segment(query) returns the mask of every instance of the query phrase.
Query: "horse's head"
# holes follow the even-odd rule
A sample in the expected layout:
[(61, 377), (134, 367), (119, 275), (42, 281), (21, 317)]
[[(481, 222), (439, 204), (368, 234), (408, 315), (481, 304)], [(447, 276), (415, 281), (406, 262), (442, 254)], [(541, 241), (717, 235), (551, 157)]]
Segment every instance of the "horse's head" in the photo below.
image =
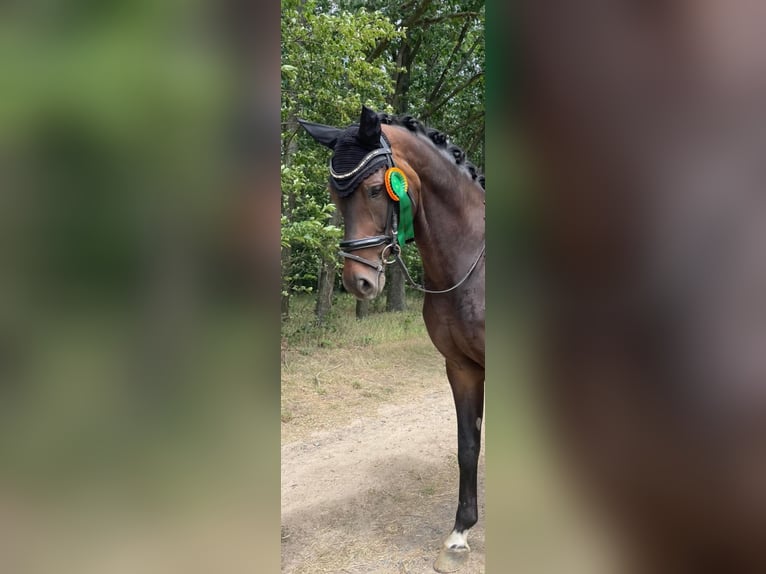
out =
[(344, 257), (343, 282), (345, 289), (360, 299), (372, 299), (381, 294), (385, 284), (385, 266), (398, 251), (405, 236), (399, 228), (413, 223), (405, 220), (406, 214), (398, 202), (408, 203), (406, 177), (397, 178), (391, 147), (381, 128), (381, 122), (377, 113), (363, 105), (359, 123), (344, 129), (300, 120), (298, 121), (314, 139), (334, 151), (330, 163), (330, 190), (333, 201), (341, 213), (344, 223), (344, 238), (340, 243), (341, 253)]

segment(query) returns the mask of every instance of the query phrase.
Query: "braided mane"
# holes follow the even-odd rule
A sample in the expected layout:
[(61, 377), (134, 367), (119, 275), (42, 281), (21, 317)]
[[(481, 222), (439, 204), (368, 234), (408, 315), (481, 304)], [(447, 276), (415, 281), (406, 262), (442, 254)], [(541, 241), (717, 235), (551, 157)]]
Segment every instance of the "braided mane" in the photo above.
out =
[(451, 142), (449, 138), (445, 133), (430, 127), (426, 127), (423, 122), (410, 115), (400, 115), (396, 116), (383, 112), (378, 112), (378, 116), (383, 124), (399, 126), (403, 127), (416, 134), (420, 134), (429, 140), (437, 147), (453, 157), (455, 162), (470, 178), (478, 183), (485, 190), (485, 177), (474, 164), (467, 159), (464, 151), (459, 147)]

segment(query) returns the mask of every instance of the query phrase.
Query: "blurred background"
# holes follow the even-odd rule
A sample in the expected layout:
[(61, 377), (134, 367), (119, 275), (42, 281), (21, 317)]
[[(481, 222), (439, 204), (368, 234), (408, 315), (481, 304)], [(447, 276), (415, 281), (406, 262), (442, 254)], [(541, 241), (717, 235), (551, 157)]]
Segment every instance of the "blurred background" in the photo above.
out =
[(247, 2), (194, 0), (29, 1), (0, 4), (0, 332), (0, 572), (253, 572), (278, 568), (278, 535), (264, 517), (278, 521), (278, 312), (272, 313), (278, 298), (278, 5), (255, 8)]
[[(303, 280), (285, 285), (280, 269), (282, 125), (280, 87), (306, 70), (280, 58), (280, 5), (235, 0), (26, 0), (0, 3), (0, 437), (0, 571), (9, 573), (268, 572), (279, 569), (279, 346), (285, 294), (299, 296)], [(511, 550), (519, 572), (593, 572), (610, 547), (589, 522), (591, 508), (570, 512), (570, 476), (552, 462), (546, 433), (551, 414), (537, 411), (540, 282), (536, 284), (540, 229), (559, 239), (556, 226), (541, 229), (527, 171), (559, 178), (556, 212), (565, 224), (592, 218), (568, 229), (574, 238), (600, 238), (577, 252), (594, 286), (609, 293), (614, 277), (597, 247), (615, 247), (613, 237), (635, 232), (644, 250), (635, 276), (671, 280), (639, 317), (658, 320), (622, 346), (639, 354), (630, 368), (648, 367), (659, 403), (684, 414), (699, 467), (688, 466), (669, 492), (659, 472), (657, 489), (673, 503), (701, 474), (688, 469), (725, 470), (725, 488), (702, 490), (692, 505), (715, 492), (723, 513), (732, 492), (763, 521), (763, 426), (762, 213), (763, 85), (762, 14), (753, 2), (670, 3), (666, 6), (592, 2), (604, 21), (591, 20), (583, 7), (537, 0), (539, 28), (524, 27), (517, 6), (493, 1), (486, 4), (486, 129), (461, 145), (475, 149), (488, 176), (489, 238), (487, 349), (487, 560), (491, 571), (505, 572)], [(570, 186), (583, 162), (536, 163), (526, 156), (519, 97), (518, 35), (537, 30), (540, 64), (562, 116), (581, 123), (547, 122), (567, 142), (565, 158), (588, 152), (592, 175), (616, 177), (602, 186), (581, 185), (579, 192), (593, 191), (588, 211)], [(579, 365), (558, 361), (562, 386), (613, 356), (608, 328)], [(298, 93), (289, 112), (312, 111), (310, 120), (344, 124), (362, 96), (341, 100), (333, 118), (307, 93)], [(607, 468), (620, 470), (631, 450), (602, 432), (615, 457)], [(380, 106), (400, 106), (378, 87), (363, 96)], [(620, 198), (654, 196), (651, 209), (640, 213)], [(723, 437), (716, 452), (697, 439), (712, 428)], [(608, 373), (598, 380), (607, 397), (620, 379)], [(465, 94), (475, 101), (485, 86), (483, 73)], [(580, 324), (563, 338), (572, 348), (582, 341)], [(607, 215), (599, 201), (608, 196), (621, 219)], [(402, 5), (380, 2), (395, 23)], [(650, 525), (666, 520), (665, 507), (657, 504)], [(412, 96), (433, 91), (413, 81)], [(395, 38), (400, 30), (372, 30)], [(617, 252), (619, 263), (639, 261)], [(756, 541), (764, 529), (746, 528)], [(639, 413), (628, 400), (623, 413)]]

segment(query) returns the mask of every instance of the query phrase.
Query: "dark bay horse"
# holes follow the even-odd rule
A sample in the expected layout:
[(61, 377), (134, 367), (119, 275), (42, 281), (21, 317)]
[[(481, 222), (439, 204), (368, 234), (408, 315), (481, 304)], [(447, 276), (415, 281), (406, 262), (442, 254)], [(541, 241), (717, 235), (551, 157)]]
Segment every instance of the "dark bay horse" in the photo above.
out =
[(468, 531), (478, 520), (477, 491), (477, 467), (480, 450), (484, 399), (485, 355), (484, 223), (485, 205), (484, 177), (440, 131), (425, 127), (411, 116), (395, 117), (363, 107), (359, 123), (344, 129), (305, 121), (299, 122), (316, 141), (333, 150), (330, 166), (331, 197), (344, 218), (344, 237), (340, 245), (344, 259), (343, 282), (345, 289), (360, 299), (373, 299), (382, 292), (385, 281), (385, 264), (395, 262), (403, 265), (399, 254), (402, 244), (414, 241), (421, 255), (424, 273), (424, 292), (423, 316), (431, 340), (446, 360), (446, 371), (453, 394), (457, 417), (458, 460), (460, 480), (457, 512), (453, 530), (446, 539), (433, 567), (440, 572), (455, 572), (468, 558), (470, 548), (467, 541)]
[(641, 2), (632, 0), (563, 2), (555, 0), (524, 1), (520, 47), (525, 139), (537, 167), (533, 194), (539, 199), (539, 235), (546, 290), (544, 378), (554, 425), (578, 478), (608, 518), (627, 552), (624, 571), (645, 574), (766, 573), (766, 34), (766, 4), (747, 0)]

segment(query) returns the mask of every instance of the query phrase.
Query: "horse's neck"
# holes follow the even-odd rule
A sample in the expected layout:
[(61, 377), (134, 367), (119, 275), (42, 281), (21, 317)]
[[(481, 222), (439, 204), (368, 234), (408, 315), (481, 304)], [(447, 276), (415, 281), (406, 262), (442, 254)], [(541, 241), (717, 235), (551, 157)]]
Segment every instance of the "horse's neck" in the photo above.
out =
[(426, 180), (422, 180), (420, 202), (415, 219), (415, 240), (421, 255), (425, 275), (428, 283), (434, 288), (445, 288), (450, 286), (462, 277), (480, 253), (484, 240), (484, 191), (476, 184), (461, 174), (457, 174), (456, 185), (445, 186)]

